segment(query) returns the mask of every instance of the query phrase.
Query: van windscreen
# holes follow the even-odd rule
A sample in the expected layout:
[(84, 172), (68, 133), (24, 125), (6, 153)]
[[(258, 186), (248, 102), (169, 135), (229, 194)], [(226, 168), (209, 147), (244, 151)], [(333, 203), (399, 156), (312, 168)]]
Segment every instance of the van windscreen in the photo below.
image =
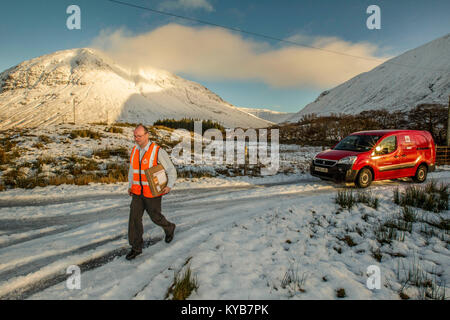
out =
[(350, 135), (342, 140), (335, 146), (334, 150), (346, 150), (350, 151), (363, 152), (371, 150), (373, 147), (382, 136), (380, 135)]

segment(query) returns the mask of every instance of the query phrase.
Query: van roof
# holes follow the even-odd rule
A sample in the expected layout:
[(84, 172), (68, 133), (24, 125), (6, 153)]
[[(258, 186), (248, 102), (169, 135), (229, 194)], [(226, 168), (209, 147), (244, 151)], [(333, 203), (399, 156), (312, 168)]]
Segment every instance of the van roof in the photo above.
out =
[(371, 130), (355, 132), (350, 135), (354, 135), (356, 134), (365, 135), (384, 135), (392, 133), (414, 133), (423, 132), (419, 130), (415, 130), (395, 129), (387, 129), (385, 130)]

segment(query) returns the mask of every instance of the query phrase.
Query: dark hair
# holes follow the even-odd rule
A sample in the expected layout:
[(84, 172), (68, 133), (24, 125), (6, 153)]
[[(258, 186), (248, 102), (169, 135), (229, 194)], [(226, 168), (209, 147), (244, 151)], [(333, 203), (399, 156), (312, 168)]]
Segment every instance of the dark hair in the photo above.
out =
[(142, 127), (144, 129), (145, 133), (148, 133), (149, 132), (147, 128), (142, 124), (138, 124), (135, 129), (135, 130), (139, 128), (140, 127)]

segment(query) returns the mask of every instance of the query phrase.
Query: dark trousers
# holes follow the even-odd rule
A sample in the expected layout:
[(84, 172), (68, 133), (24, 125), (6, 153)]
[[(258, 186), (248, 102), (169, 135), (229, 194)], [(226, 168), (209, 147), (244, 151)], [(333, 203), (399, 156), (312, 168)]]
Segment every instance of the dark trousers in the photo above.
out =
[(157, 225), (162, 227), (167, 235), (173, 225), (161, 214), (161, 206), (162, 196), (151, 198), (144, 197), (143, 195), (134, 195), (133, 193), (131, 203), (128, 230), (128, 240), (133, 249), (137, 251), (142, 251), (143, 243), (143, 226), (142, 219), (144, 210), (146, 210), (153, 222)]

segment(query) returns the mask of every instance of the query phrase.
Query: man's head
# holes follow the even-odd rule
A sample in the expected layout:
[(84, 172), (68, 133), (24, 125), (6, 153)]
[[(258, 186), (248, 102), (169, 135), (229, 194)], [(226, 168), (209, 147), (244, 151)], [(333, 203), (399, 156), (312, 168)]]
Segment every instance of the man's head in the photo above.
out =
[(139, 148), (143, 148), (148, 144), (149, 140), (149, 137), (148, 130), (144, 125), (140, 124), (135, 128), (134, 133), (134, 139), (136, 143), (141, 147)]

